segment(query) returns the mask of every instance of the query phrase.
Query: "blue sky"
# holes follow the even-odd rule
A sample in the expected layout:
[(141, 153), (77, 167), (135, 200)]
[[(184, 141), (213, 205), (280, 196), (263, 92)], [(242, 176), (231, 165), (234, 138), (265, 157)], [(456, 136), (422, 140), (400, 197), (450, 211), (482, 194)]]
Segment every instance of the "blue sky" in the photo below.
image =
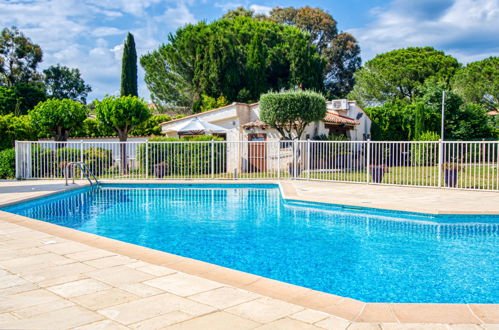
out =
[[(339, 30), (351, 32), (360, 42), (363, 62), (382, 52), (409, 46), (433, 46), (454, 56), (463, 63), (482, 59), (489, 56), (499, 56), (499, 0), (321, 0), (313, 1), (199, 0), (0, 0), (0, 26), (17, 26), (36, 43), (40, 44), (44, 52), (44, 59), (41, 69), (57, 63), (80, 69), (84, 79), (94, 88), (89, 99), (100, 98), (107, 94), (118, 94), (121, 66), (122, 44), (128, 30), (134, 34), (139, 55), (154, 49), (167, 40), (167, 35), (183, 25), (203, 20), (211, 21), (220, 17), (225, 11), (242, 5), (260, 12), (266, 12), (275, 6), (285, 7), (289, 6), (300, 7), (305, 5), (324, 8), (337, 20)], [(139, 95), (149, 100), (149, 93), (143, 81), (143, 71), (139, 68)]]

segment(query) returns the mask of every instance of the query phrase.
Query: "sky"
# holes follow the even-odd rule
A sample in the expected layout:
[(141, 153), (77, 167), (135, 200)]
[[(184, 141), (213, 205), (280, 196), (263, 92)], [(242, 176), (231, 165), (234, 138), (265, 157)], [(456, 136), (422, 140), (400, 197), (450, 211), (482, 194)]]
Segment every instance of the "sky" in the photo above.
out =
[[(395, 49), (411, 46), (432, 46), (455, 57), (464, 64), (491, 56), (499, 56), (499, 0), (316, 0), (312, 1), (206, 0), (0, 0), (0, 27), (16, 26), (42, 48), (44, 54), (40, 69), (56, 64), (79, 68), (84, 79), (93, 89), (88, 99), (102, 98), (106, 95), (119, 95), (123, 42), (128, 31), (134, 34), (138, 55), (146, 54), (167, 42), (167, 36), (183, 25), (200, 21), (212, 21), (220, 17), (228, 10), (241, 6), (265, 13), (275, 6), (286, 7), (301, 7), (305, 5), (322, 8), (331, 14), (338, 23), (338, 30), (352, 33), (359, 41), (363, 63), (378, 54)], [(143, 78), (143, 71), (139, 66), (139, 95), (147, 100), (151, 99)]]

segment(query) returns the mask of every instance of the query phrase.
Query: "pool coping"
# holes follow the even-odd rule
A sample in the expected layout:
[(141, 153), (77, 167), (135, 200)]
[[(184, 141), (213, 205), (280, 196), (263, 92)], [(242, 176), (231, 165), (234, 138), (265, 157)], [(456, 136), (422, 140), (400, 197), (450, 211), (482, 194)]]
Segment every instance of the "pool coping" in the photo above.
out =
[[(171, 268), (182, 272), (225, 284), (304, 307), (318, 310), (353, 322), (414, 323), (480, 324), (499, 324), (499, 304), (448, 304), (426, 303), (367, 303), (357, 300), (314, 290), (205, 262), (169, 253), (92, 234), (34, 219), (6, 212), (0, 210), (0, 220), (12, 223), (59, 237), (88, 245), (154, 264)], [(83, 184), (76, 186), (69, 186), (56, 192), (43, 193), (35, 197), (21, 198), (5, 203), (0, 206), (11, 205), (71, 190), (89, 186), (89, 184)], [(284, 198), (289, 199), (293, 194), (292, 190), (278, 182)], [(268, 181), (260, 182), (251, 183), (273, 183)]]

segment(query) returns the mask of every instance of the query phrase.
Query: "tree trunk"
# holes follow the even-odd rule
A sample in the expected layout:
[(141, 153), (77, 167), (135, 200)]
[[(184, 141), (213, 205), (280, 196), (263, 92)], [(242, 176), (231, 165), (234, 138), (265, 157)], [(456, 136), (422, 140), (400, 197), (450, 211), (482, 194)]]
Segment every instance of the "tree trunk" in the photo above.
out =
[[(54, 133), (54, 141), (59, 141), (63, 142), (67, 141), (67, 140), (69, 136), (69, 131), (65, 129), (62, 127), (58, 127), (56, 131), (52, 133)], [(61, 148), (65, 146), (65, 143), (57, 143), (56, 146), (57, 149)]]
[(128, 174), (127, 161), (127, 148), (126, 144), (127, 138), (127, 134), (126, 130), (117, 130), (120, 143), (120, 149), (121, 169), (122, 175), (126, 175)]

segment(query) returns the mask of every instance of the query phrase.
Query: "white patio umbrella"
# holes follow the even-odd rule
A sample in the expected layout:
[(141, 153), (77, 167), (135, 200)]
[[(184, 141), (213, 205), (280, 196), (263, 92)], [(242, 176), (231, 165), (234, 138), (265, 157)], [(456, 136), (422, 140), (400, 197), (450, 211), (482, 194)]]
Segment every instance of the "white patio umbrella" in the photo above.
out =
[(172, 132), (176, 132), (182, 134), (194, 133), (201, 134), (210, 133), (208, 134), (215, 133), (224, 133), (228, 130), (220, 126), (209, 123), (197, 117), (194, 117), (185, 123), (179, 124), (168, 129), (168, 131)]

